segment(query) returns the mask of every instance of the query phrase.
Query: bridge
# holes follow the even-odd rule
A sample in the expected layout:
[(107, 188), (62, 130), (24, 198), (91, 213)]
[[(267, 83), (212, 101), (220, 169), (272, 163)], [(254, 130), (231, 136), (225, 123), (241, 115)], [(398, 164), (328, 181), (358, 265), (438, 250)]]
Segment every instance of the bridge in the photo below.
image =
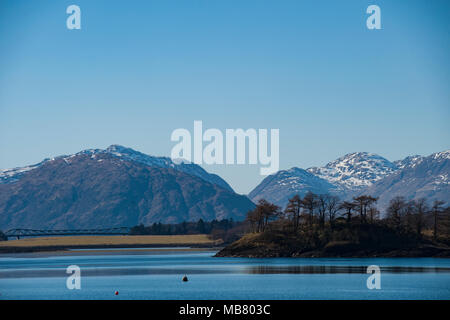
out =
[(12, 229), (5, 232), (6, 237), (17, 237), (18, 240), (21, 237), (34, 237), (45, 236), (63, 236), (86, 235), (129, 235), (130, 227), (114, 227), (116, 228), (96, 229), (83, 229), (61, 230), (46, 230), (24, 229)]

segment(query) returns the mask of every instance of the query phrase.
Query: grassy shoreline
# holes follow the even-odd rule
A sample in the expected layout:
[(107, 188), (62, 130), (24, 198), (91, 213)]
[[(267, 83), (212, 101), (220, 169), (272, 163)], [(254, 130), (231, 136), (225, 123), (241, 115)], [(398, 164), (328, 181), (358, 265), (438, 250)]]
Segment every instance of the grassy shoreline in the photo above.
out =
[(113, 248), (144, 248), (167, 247), (178, 247), (182, 246), (212, 248), (221, 245), (220, 241), (211, 240), (204, 234), (197, 234), (193, 235), (158, 235), (136, 236), (78, 236), (56, 237), (45, 237), (29, 238), (0, 242), (0, 253), (18, 253), (31, 252), (54, 251), (73, 249), (90, 249)]

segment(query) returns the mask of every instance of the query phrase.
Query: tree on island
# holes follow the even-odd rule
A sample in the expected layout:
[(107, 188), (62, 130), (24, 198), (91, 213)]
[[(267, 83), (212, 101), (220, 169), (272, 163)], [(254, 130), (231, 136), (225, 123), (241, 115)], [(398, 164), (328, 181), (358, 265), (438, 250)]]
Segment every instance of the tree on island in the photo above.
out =
[(355, 203), (347, 201), (345, 201), (341, 203), (339, 208), (345, 210), (343, 215), (347, 217), (346, 218), (347, 223), (349, 223), (351, 222), (353, 210), (354, 210), (356, 206)]
[(247, 213), (247, 219), (252, 225), (252, 229), (256, 232), (261, 232), (265, 230), (270, 221), (278, 217), (281, 213), (279, 207), (263, 199), (260, 199), (257, 206), (252, 210)]
[(426, 202), (426, 199), (422, 198), (418, 199), (413, 202), (413, 206), (415, 214), (414, 224), (417, 236), (422, 238), (422, 231), (425, 225), (425, 217), (426, 213), (430, 210)]
[(304, 207), (309, 217), (309, 222), (310, 226), (312, 226), (315, 212), (318, 202), (318, 196), (315, 194), (309, 191), (304, 197), (302, 201)]
[[(321, 237), (330, 238), (330, 233), (335, 229), (337, 221), (341, 230), (344, 219), (351, 230), (356, 230), (367, 225), (378, 225), (390, 228), (397, 234), (418, 239), (422, 238), (424, 228), (431, 226), (434, 241), (438, 238), (438, 234), (442, 234), (444, 239), (450, 238), (448, 231), (450, 227), (450, 215), (449, 210), (442, 207), (443, 201), (435, 201), (430, 211), (425, 199), (406, 201), (404, 197), (397, 196), (392, 199), (385, 211), (385, 215), (382, 220), (380, 210), (375, 206), (378, 199), (367, 194), (354, 197), (352, 201), (342, 201), (336, 196), (328, 194), (316, 194), (308, 192), (302, 197), (298, 193), (290, 198), (283, 212), (284, 219), (278, 219), (281, 215), (277, 206), (261, 198), (255, 209), (249, 212), (246, 220), (254, 233), (265, 232), (272, 221), (278, 220), (276, 229), (284, 226), (296, 234), (300, 233), (306, 238), (317, 239)], [(432, 218), (433, 224), (426, 223)]]
[(360, 196), (352, 198), (355, 205), (355, 207), (359, 212), (359, 216), (360, 214), (361, 221), (366, 222), (368, 209), (379, 199), (370, 196), (368, 195), (362, 195)]
[(301, 197), (297, 194), (290, 199), (289, 198), (288, 203), (285, 210), (284, 209), (285, 214), (289, 217), (292, 216), (292, 218), (294, 230), (297, 230), (299, 226), (300, 215), (303, 205), (303, 203)]
[(401, 231), (402, 223), (402, 218), (404, 217), (406, 210), (407, 206), (407, 202), (406, 202), (404, 197), (398, 196), (390, 200), (389, 205), (387, 208), (387, 216), (388, 222), (397, 232)]
[(438, 224), (439, 216), (443, 211), (443, 207), (441, 206), (445, 203), (444, 202), (439, 200), (435, 200), (433, 203), (432, 209), (433, 219), (433, 239), (436, 240), (437, 240), (438, 230)]
[(328, 219), (330, 223), (330, 227), (333, 228), (336, 217), (340, 209), (340, 202), (339, 197), (331, 195), (328, 195), (328, 199), (327, 204), (326, 206), (328, 215)]
[[(140, 225), (131, 229), (130, 234), (192, 234), (205, 233), (215, 240), (221, 239), (226, 243), (232, 243), (242, 238), (242, 245), (247, 248), (261, 248), (262, 255), (274, 252), (282, 256), (299, 255), (303, 252), (319, 252), (323, 250), (337, 254), (351, 254), (355, 249), (364, 252), (378, 252), (382, 250), (401, 249), (405, 252), (420, 245), (441, 247), (450, 246), (450, 207), (444, 207), (442, 201), (436, 201), (429, 207), (425, 199), (407, 200), (402, 197), (394, 197), (386, 208), (376, 207), (376, 198), (369, 195), (360, 195), (351, 200), (341, 201), (337, 196), (328, 194), (316, 194), (309, 192), (303, 196), (296, 194), (291, 197), (283, 211), (276, 205), (264, 199), (260, 199), (254, 209), (248, 212), (246, 220), (234, 222), (230, 219), (207, 221), (200, 219), (196, 221), (186, 221), (175, 224), (154, 223), (149, 226)], [(250, 231), (249, 237), (241, 238)], [(255, 242), (250, 244), (252, 238)]]
[(407, 201), (404, 197), (394, 197), (386, 208), (376, 207), (377, 198), (367, 195), (359, 195), (351, 200), (341, 201), (336, 195), (308, 193), (303, 196), (296, 194), (291, 196), (281, 216), (278, 207), (264, 199), (260, 199), (256, 208), (248, 213), (246, 222), (252, 233), (234, 242), (220, 252), (219, 256), (283, 257), (358, 256), (383, 256), (384, 254), (406, 256), (410, 255), (439, 256), (448, 256), (450, 252), (450, 207), (444, 208), (442, 202), (436, 201), (430, 209), (425, 200), (421, 199)]

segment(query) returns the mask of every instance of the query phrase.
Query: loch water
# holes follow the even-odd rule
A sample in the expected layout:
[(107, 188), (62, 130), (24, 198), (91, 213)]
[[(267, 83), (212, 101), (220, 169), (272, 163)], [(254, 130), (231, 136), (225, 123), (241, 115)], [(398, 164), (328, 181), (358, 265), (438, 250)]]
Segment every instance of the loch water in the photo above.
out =
[[(432, 258), (241, 258), (214, 258), (215, 251), (203, 249), (179, 248), (153, 248), (151, 249), (119, 249), (73, 250), (64, 252), (7, 254), (0, 255), (0, 300), (15, 299), (173, 299), (189, 300), (206, 299), (328, 299), (450, 299), (450, 259)], [(69, 265), (79, 266), (81, 272), (80, 279), (81, 289), (68, 289), (66, 283), (69, 275), (66, 270)], [(381, 289), (368, 289), (367, 284), (368, 275), (367, 268), (372, 265), (380, 266), (380, 281)], [(184, 274), (189, 278), (187, 282), (181, 281)]]

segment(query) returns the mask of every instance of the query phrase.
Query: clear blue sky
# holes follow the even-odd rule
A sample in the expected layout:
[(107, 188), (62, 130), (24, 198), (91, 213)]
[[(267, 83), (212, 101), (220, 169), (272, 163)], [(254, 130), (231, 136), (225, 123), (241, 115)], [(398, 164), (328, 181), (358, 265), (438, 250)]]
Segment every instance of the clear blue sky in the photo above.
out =
[[(413, 154), (428, 154), (450, 148), (450, 132), (450, 1), (407, 0), (399, 1), (312, 1), (209, 0), (157, 1), (102, 1), (98, 0), (44, 1), (3, 0), (0, 4), (0, 168), (16, 167), (38, 162), (47, 157), (73, 153), (88, 148), (104, 148), (111, 144), (122, 144), (152, 155), (169, 155), (174, 143), (170, 141), (170, 133), (178, 127), (192, 130), (193, 120), (202, 120), (205, 128), (280, 128), (280, 169), (296, 166), (305, 168), (326, 163), (349, 152), (360, 151), (376, 152), (392, 161)], [(241, 193), (247, 193), (260, 182), (259, 166), (203, 167), (219, 174)], [(82, 30), (66, 29), (66, 7), (71, 4), (80, 5), (82, 13)], [(367, 30), (365, 10), (370, 3), (381, 7), (382, 30)]]

